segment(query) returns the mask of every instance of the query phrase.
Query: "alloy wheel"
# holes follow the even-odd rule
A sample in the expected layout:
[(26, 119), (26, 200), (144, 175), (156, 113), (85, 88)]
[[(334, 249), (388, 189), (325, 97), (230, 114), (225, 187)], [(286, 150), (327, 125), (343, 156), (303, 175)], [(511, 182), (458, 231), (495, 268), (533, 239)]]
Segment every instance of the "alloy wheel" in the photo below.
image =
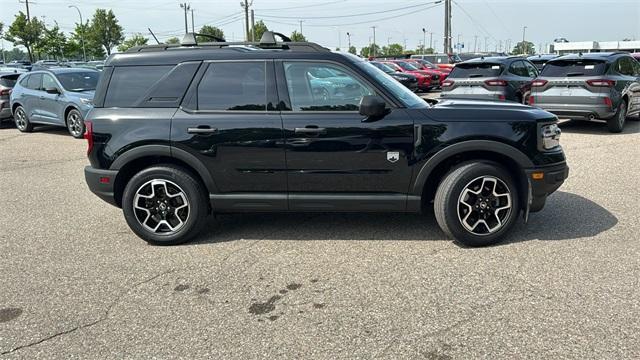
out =
[(16, 126), (19, 130), (23, 131), (27, 128), (27, 124), (26, 115), (23, 109), (22, 108), (18, 108), (15, 114), (15, 122)]
[(182, 228), (188, 220), (190, 213), (190, 206), (185, 193), (179, 186), (170, 181), (162, 179), (154, 179), (143, 184), (136, 192), (133, 202), (133, 208), (136, 219), (145, 229), (151, 232), (166, 235), (174, 234)]
[(82, 121), (80, 116), (76, 111), (72, 111), (69, 115), (67, 121), (67, 125), (70, 132), (74, 137), (78, 137), (82, 135), (83, 131), (83, 126)]
[(496, 177), (492, 176), (483, 176), (475, 179), (468, 183), (464, 188), (459, 197), (457, 210), (458, 218), (463, 227), (469, 232), (475, 235), (487, 235), (492, 234), (500, 230), (507, 222), (512, 210), (512, 197), (510, 189), (503, 181)]

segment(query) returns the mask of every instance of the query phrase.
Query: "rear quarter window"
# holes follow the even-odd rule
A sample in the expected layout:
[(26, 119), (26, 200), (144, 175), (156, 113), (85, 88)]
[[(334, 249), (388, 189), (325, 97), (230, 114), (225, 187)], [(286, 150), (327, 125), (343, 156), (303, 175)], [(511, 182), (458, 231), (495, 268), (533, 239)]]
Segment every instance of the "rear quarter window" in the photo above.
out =
[(110, 80), (104, 103), (104, 107), (132, 107), (142, 99), (154, 85), (174, 67), (173, 65), (164, 66), (131, 66), (115, 67)]
[(588, 60), (559, 60), (547, 62), (541, 73), (541, 76), (548, 77), (560, 77), (583, 76), (596, 76), (605, 74), (607, 67), (606, 61), (602, 60)]
[(467, 64), (457, 64), (452, 71), (449, 76), (449, 78), (463, 78), (486, 77), (492, 77), (499, 76), (503, 70), (503, 66), (499, 64), (495, 63), (469, 63)]
[(19, 76), (19, 74), (14, 74), (16, 75), (7, 75), (0, 77), (0, 86), (9, 87), (11, 88), (14, 87)]

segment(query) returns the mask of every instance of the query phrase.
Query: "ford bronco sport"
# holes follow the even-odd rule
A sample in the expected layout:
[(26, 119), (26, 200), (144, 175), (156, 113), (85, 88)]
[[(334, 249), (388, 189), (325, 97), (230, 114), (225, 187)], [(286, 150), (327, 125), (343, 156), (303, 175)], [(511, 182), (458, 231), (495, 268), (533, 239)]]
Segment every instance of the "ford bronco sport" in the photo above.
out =
[[(363, 59), (348, 54), (332, 52), (314, 43), (292, 42), (280, 34), (266, 32), (259, 43), (197, 43), (188, 34), (181, 45), (154, 45), (134, 48), (125, 53), (112, 55), (107, 61), (94, 98), (95, 107), (86, 119), (89, 165), (84, 171), (90, 190), (104, 200), (123, 209), (125, 219), (134, 233), (150, 243), (164, 245), (182, 243), (196, 236), (212, 213), (268, 212), (418, 212), (431, 209), (445, 234), (469, 246), (494, 244), (506, 234), (521, 213), (526, 220), (530, 213), (541, 210), (548, 195), (560, 187), (568, 173), (555, 116), (545, 111), (515, 103), (452, 99), (430, 104)], [(335, 74), (317, 81), (320, 71)]]

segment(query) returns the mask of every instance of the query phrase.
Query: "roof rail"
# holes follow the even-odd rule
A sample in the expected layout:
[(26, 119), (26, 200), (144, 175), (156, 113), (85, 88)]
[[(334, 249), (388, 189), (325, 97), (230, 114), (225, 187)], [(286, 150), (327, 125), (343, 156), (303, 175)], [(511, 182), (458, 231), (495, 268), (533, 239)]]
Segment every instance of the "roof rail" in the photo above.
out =
[[(232, 46), (245, 46), (263, 49), (276, 49), (305, 52), (330, 52), (330, 50), (316, 43), (310, 42), (295, 42), (286, 36), (276, 32), (266, 31), (259, 42), (231, 42), (221, 41), (198, 43), (196, 37), (201, 34), (186, 33), (181, 44), (166, 44), (148, 45), (133, 47), (127, 50), (126, 53), (164, 51), (168, 49), (177, 48), (203, 47), (210, 48), (224, 48)], [(282, 41), (278, 42), (275, 37), (278, 36)]]

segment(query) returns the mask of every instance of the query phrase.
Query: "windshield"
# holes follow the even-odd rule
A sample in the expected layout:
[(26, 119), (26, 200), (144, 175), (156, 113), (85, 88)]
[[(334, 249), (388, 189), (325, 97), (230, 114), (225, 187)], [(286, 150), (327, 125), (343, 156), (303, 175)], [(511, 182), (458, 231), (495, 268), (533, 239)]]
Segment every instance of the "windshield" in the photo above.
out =
[(410, 63), (402, 61), (397, 61), (399, 62), (396, 62), (399, 66), (405, 70), (412, 71), (420, 70), (416, 67), (416, 66)]
[(360, 67), (366, 73), (374, 78), (403, 103), (407, 108), (425, 108), (429, 105), (421, 98), (394, 79), (372, 64), (365, 62), (359, 62), (355, 64)]
[(558, 60), (547, 62), (541, 73), (541, 76), (550, 77), (560, 77), (583, 76), (594, 76), (603, 75), (606, 71), (606, 62), (602, 60)]
[(493, 77), (497, 76), (502, 72), (503, 68), (500, 64), (492, 63), (464, 63), (460, 64), (457, 64), (451, 72), (448, 78), (465, 78), (488, 77)]
[(83, 91), (90, 91), (95, 90), (99, 77), (100, 72), (94, 71), (80, 71), (76, 72), (70, 72), (60, 73), (56, 75), (56, 76), (64, 88), (68, 91), (78, 92)]
[(371, 64), (388, 74), (396, 72), (396, 71), (389, 66), (388, 65), (376, 62), (371, 62)]
[(437, 69), (437, 66), (430, 62), (426, 60), (419, 60), (419, 62), (428, 68), (435, 69)]

